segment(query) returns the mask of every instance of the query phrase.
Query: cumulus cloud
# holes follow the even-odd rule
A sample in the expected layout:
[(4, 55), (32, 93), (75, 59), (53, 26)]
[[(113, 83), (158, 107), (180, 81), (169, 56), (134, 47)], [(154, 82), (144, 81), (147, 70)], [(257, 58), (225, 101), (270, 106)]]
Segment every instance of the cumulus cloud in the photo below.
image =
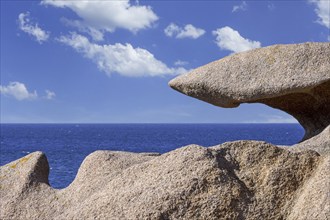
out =
[(18, 82), (11, 82), (6, 86), (1, 86), (0, 84), (0, 93), (7, 96), (11, 96), (18, 100), (32, 100), (37, 98), (38, 96), (36, 91), (32, 92), (29, 92), (25, 85), (25, 84)]
[(58, 40), (64, 44), (70, 46), (87, 58), (93, 61), (101, 71), (105, 72), (109, 76), (115, 72), (124, 76), (136, 77), (143, 76), (159, 76), (169, 74), (181, 74), (186, 72), (187, 70), (181, 67), (179, 68), (170, 68), (165, 64), (154, 57), (154, 55), (147, 50), (140, 48), (134, 48), (130, 43), (122, 44), (118, 43), (111, 45), (112, 44), (101, 45), (91, 42), (84, 36), (74, 33), (68, 36), (61, 36)]
[(45, 98), (49, 100), (50, 100), (54, 99), (56, 95), (55, 92), (49, 90), (45, 90), (46, 95)]
[(104, 33), (101, 31), (97, 29), (90, 26), (86, 26), (82, 21), (78, 20), (72, 20), (65, 18), (61, 18), (61, 21), (67, 26), (73, 27), (77, 29), (80, 32), (86, 33), (90, 35), (93, 39), (93, 40), (98, 41), (102, 41), (104, 37)]
[(241, 36), (239, 32), (227, 26), (226, 27), (220, 28), (212, 32), (216, 37), (216, 42), (219, 48), (223, 50), (229, 50), (235, 53), (245, 51), (256, 48), (260, 48), (262, 44), (258, 41), (253, 41), (245, 38)]
[(309, 2), (310, 2), (316, 6), (315, 11), (319, 18), (318, 23), (330, 29), (330, 1), (328, 0), (309, 0)]
[(24, 13), (20, 13), (18, 17), (19, 28), (26, 33), (34, 37), (40, 44), (45, 41), (47, 41), (50, 35), (50, 33), (44, 30), (39, 27), (38, 23), (33, 23), (30, 18), (30, 13), (28, 12)]
[(194, 27), (192, 24), (188, 24), (184, 26), (186, 27), (180, 27), (173, 23), (172, 23), (168, 25), (164, 30), (165, 35), (169, 37), (174, 37), (179, 39), (186, 38), (196, 39), (200, 37), (205, 34), (205, 30), (198, 28)]
[(242, 3), (238, 5), (234, 5), (232, 10), (233, 14), (235, 12), (242, 11), (246, 11), (247, 9), (247, 5), (246, 1), (243, 1)]
[(102, 40), (104, 32), (114, 32), (116, 28), (122, 28), (136, 33), (139, 30), (151, 27), (154, 22), (158, 20), (158, 16), (153, 12), (151, 6), (131, 5), (130, 0), (112, 1), (95, 0), (91, 1), (75, 1), (53, 0), (43, 0), (41, 4), (62, 8), (68, 8), (75, 12), (81, 19), (69, 22), (67, 21), (68, 24), (78, 27), (79, 29), (89, 33), (95, 40)]
[[(25, 100), (34, 100), (38, 98), (40, 98), (39, 97), (36, 90), (35, 90), (32, 92), (30, 92), (27, 88), (24, 83), (18, 82), (11, 82), (6, 86), (4, 86), (0, 85), (0, 92), (2, 95), (14, 97), (16, 99), (20, 101)], [(56, 95), (55, 92), (49, 90), (45, 90), (46, 95), (41, 97), (49, 100), (54, 99)]]

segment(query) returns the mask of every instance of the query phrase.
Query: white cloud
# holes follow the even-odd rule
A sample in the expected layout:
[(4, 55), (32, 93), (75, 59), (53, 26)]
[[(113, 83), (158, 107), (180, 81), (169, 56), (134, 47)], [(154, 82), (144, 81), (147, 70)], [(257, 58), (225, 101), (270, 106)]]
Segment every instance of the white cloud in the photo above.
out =
[(71, 33), (71, 36), (61, 36), (58, 40), (63, 43), (70, 46), (87, 58), (92, 60), (98, 67), (102, 71), (109, 75), (115, 72), (125, 76), (135, 77), (144, 76), (159, 76), (169, 74), (181, 74), (186, 72), (187, 70), (181, 67), (179, 68), (170, 68), (165, 64), (155, 58), (153, 54), (146, 50), (141, 48), (135, 48), (130, 44), (122, 44), (118, 43), (114, 44), (102, 45), (92, 43), (85, 37), (76, 33)]
[(49, 100), (50, 100), (54, 99), (56, 95), (55, 92), (49, 90), (45, 90), (46, 94), (45, 98)]
[(121, 28), (136, 32), (139, 30), (151, 27), (154, 22), (159, 18), (152, 10), (150, 6), (132, 5), (129, 0), (113, 1), (96, 0), (90, 1), (75, 1), (53, 0), (43, 0), (42, 5), (49, 5), (62, 8), (68, 8), (75, 12), (82, 20), (80, 21), (72, 21), (71, 24), (75, 24), (79, 29), (87, 32), (97, 40), (103, 40), (103, 32), (114, 32), (116, 28)]
[(21, 30), (29, 34), (30, 35), (34, 36), (37, 41), (41, 44), (42, 42), (47, 41), (50, 35), (49, 32), (46, 31), (40, 28), (37, 23), (33, 23), (30, 18), (30, 13), (28, 12), (24, 13), (20, 13), (18, 17), (19, 27)]
[(67, 26), (73, 27), (78, 29), (78, 31), (86, 33), (90, 35), (93, 39), (93, 40), (98, 41), (102, 41), (104, 36), (104, 33), (101, 31), (92, 27), (89, 27), (85, 25), (82, 21), (78, 20), (72, 20), (65, 18), (61, 18), (61, 21)]
[(18, 100), (32, 100), (37, 98), (38, 96), (36, 91), (32, 92), (29, 92), (25, 85), (23, 83), (17, 82), (11, 82), (6, 86), (1, 86), (0, 84), (0, 93), (7, 96), (12, 96)]
[(246, 1), (244, 1), (239, 5), (234, 5), (232, 10), (233, 14), (235, 12), (242, 11), (246, 11), (247, 9), (247, 5)]
[(256, 48), (260, 48), (262, 44), (258, 41), (253, 41), (242, 37), (239, 33), (239, 32), (227, 26), (226, 27), (220, 28), (212, 32), (216, 37), (216, 42), (220, 49), (233, 51), (235, 53), (245, 51)]
[(319, 18), (318, 23), (330, 29), (330, 0), (309, 0), (309, 2), (314, 3), (316, 7), (315, 11)]
[[(27, 88), (24, 83), (18, 82), (11, 82), (6, 86), (4, 86), (0, 85), (0, 93), (6, 96), (11, 96), (20, 101), (23, 100), (34, 100), (38, 98), (38, 96), (37, 91), (29, 92)], [(50, 100), (54, 98), (56, 96), (55, 92), (49, 90), (45, 90), (45, 96), (41, 98), (44, 98)]]
[(176, 25), (176, 24), (172, 23), (171, 24), (167, 26), (164, 30), (165, 35), (169, 37), (173, 37), (173, 35), (175, 35), (180, 32), (181, 29)]
[(185, 38), (189, 38), (196, 39), (200, 37), (205, 34), (205, 30), (198, 28), (197, 28), (190, 24), (185, 25), (185, 27), (184, 28), (180, 27), (173, 23), (172, 23), (168, 25), (164, 30), (165, 35), (169, 37), (175, 37), (180, 39)]
[(174, 65), (177, 66), (183, 66), (189, 64), (189, 62), (180, 60), (176, 60), (178, 61), (175, 61)]

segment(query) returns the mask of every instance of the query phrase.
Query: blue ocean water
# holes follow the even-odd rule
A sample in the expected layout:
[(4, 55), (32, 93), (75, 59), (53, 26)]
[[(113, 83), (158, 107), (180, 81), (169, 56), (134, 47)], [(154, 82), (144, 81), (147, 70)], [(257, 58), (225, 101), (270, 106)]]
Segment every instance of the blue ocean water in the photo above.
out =
[(1, 143), (0, 150), (0, 165), (3, 165), (35, 151), (42, 151), (46, 154), (51, 168), (49, 177), (50, 183), (54, 188), (64, 188), (72, 182), (84, 158), (89, 154), (97, 150), (106, 150), (140, 152), (155, 152), (164, 153), (189, 144), (198, 144), (204, 146), (211, 146), (234, 140), (260, 140), (279, 145), (291, 145), (296, 143), (302, 138), (304, 131), (300, 125), (296, 124), (1, 124), (0, 139)]

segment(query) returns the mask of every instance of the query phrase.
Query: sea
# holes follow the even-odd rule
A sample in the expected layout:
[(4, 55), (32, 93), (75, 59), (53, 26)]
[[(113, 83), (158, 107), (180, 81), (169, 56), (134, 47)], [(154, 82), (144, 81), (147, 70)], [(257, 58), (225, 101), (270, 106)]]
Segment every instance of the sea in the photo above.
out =
[(1, 124), (0, 137), (0, 164), (1, 166), (35, 151), (41, 151), (46, 154), (50, 167), (49, 181), (51, 186), (58, 189), (67, 187), (73, 180), (80, 166), (85, 157), (96, 150), (104, 150), (138, 152), (152, 152), (165, 153), (180, 147), (192, 144), (198, 144), (206, 147), (220, 144), (225, 142), (239, 140), (258, 140), (280, 145), (292, 145), (298, 142), (302, 139), (304, 132), (303, 128), (298, 124)]

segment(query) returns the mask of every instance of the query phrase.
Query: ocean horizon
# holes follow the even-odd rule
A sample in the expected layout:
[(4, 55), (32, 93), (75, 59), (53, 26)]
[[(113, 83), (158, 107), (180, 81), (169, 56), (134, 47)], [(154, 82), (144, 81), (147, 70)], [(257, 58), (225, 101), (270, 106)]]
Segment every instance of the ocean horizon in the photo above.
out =
[(292, 123), (281, 124), (275, 123), (159, 123), (45, 123), (1, 123), (0, 138), (1, 142), (0, 153), (0, 165), (3, 165), (36, 151), (41, 151), (46, 154), (50, 167), (50, 173), (49, 180), (52, 187), (57, 188), (63, 188), (69, 185), (73, 180), (83, 160), (91, 153), (97, 150), (126, 151), (139, 153), (142, 152), (150, 152), (165, 153), (190, 144), (196, 144), (207, 147), (221, 144), (228, 141), (245, 140), (251, 140), (264, 141), (278, 145), (292, 145), (300, 141), (303, 137), (304, 131), (301, 125)]

